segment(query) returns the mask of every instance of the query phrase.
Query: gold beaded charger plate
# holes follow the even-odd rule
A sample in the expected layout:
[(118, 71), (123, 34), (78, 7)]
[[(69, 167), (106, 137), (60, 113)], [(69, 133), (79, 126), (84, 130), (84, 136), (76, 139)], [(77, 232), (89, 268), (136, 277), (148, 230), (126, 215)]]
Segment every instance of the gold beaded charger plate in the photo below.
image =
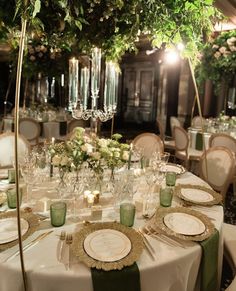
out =
[(214, 231), (214, 225), (207, 216), (197, 211), (187, 208), (181, 207), (177, 207), (171, 208), (159, 208), (156, 213), (154, 220), (154, 228), (156, 226), (168, 235), (179, 238), (184, 240), (195, 241), (202, 241), (208, 238)]
[[(4, 250), (18, 244), (18, 235), (17, 222), (16, 211), (7, 212), (2, 214), (0, 214), (0, 250)], [(23, 241), (25, 239), (33, 233), (36, 229), (38, 225), (38, 217), (32, 213), (28, 213), (22, 212), (21, 215), (21, 227), (22, 237)]]
[(7, 198), (7, 196), (5, 192), (0, 192), (0, 206), (4, 203), (6, 202)]
[(167, 164), (162, 166), (160, 170), (163, 172), (174, 172), (178, 175), (180, 175), (186, 172), (186, 170), (182, 165), (171, 163), (167, 163)]
[(75, 233), (72, 246), (72, 250), (75, 256), (76, 256), (89, 267), (93, 268), (102, 269), (106, 271), (113, 270), (121, 270), (123, 267), (132, 265), (140, 256), (143, 250), (143, 240), (139, 233), (132, 229), (115, 222), (105, 222), (103, 223), (92, 223), (82, 228), (79, 232)]
[(183, 200), (187, 202), (187, 203), (201, 205), (206, 206), (210, 206), (218, 204), (222, 201), (222, 196), (213, 190), (208, 188), (204, 186), (185, 184), (187, 185), (180, 185), (180, 184), (175, 187), (175, 192), (178, 197)]

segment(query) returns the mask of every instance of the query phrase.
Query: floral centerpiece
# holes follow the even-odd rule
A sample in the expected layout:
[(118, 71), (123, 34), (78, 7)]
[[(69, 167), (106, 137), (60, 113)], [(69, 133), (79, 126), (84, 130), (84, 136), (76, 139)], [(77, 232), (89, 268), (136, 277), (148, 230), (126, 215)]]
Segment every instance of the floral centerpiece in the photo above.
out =
[(222, 33), (212, 41), (206, 44), (202, 52), (201, 64), (198, 71), (201, 79), (205, 80), (208, 79), (212, 80), (215, 85), (219, 85), (223, 78), (228, 84), (232, 80), (235, 74), (236, 70), (236, 30), (231, 31)]
[(53, 166), (59, 167), (59, 170), (63, 172), (74, 171), (79, 172), (82, 166), (86, 163), (88, 167), (92, 170), (96, 179), (102, 179), (103, 172), (107, 168), (111, 170), (111, 176), (113, 176), (115, 168), (119, 168), (129, 161), (129, 156), (130, 146), (126, 144), (119, 141), (122, 136), (118, 134), (114, 134), (111, 139), (100, 138), (93, 134), (89, 135), (86, 135), (83, 128), (79, 127), (75, 129), (71, 140), (65, 142), (52, 145), (50, 149), (52, 157), (52, 162)]

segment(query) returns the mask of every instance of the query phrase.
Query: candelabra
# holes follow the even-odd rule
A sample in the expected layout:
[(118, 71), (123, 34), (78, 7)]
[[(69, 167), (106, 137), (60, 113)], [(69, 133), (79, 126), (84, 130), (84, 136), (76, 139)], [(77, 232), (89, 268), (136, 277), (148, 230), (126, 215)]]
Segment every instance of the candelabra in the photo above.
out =
[[(93, 48), (92, 51), (91, 67), (90, 69), (87, 67), (81, 68), (80, 78), (80, 82), (78, 80), (79, 65), (78, 61), (74, 58), (69, 61), (69, 109), (72, 113), (73, 118), (87, 120), (91, 118), (93, 122), (99, 120), (102, 122), (105, 122), (112, 118), (116, 112), (117, 106), (118, 82), (118, 73), (116, 69), (115, 64), (111, 62), (106, 62), (105, 79), (104, 93), (103, 100), (103, 109), (98, 109), (99, 90), (100, 86), (101, 64), (101, 49), (97, 48)], [(91, 80), (91, 107), (88, 109), (89, 84)], [(90, 81), (90, 73), (91, 75), (91, 79)], [(80, 83), (80, 87), (78, 84)]]

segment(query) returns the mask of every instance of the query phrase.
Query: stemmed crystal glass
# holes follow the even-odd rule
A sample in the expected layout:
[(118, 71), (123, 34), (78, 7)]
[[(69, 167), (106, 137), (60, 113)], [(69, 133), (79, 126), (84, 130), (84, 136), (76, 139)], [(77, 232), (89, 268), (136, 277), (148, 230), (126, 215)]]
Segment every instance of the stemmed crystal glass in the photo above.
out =
[(31, 153), (23, 159), (25, 160), (21, 162), (20, 165), (20, 171), (25, 183), (26, 183), (27, 191), (27, 195), (26, 202), (30, 204), (33, 204), (32, 192), (33, 186), (38, 178), (38, 177), (36, 169), (36, 158), (34, 154), (32, 153)]

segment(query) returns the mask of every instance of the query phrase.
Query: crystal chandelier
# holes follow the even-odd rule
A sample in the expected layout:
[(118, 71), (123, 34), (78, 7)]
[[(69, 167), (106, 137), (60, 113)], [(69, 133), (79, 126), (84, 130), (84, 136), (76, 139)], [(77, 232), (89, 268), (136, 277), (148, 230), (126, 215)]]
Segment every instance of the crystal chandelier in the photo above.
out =
[[(93, 121), (100, 120), (101, 122), (105, 122), (112, 118), (116, 112), (117, 106), (118, 82), (118, 73), (116, 69), (115, 64), (111, 62), (106, 62), (105, 79), (104, 93), (103, 100), (103, 108), (101, 109), (98, 108), (99, 91), (100, 86), (101, 66), (101, 49), (94, 47), (92, 51), (91, 68), (85, 67), (81, 68), (80, 75), (80, 83), (79, 80), (79, 62), (77, 59), (73, 58), (69, 60), (69, 109), (72, 113), (73, 118), (87, 120), (91, 118)], [(91, 107), (88, 109), (89, 85), (89, 81), (91, 85)]]

